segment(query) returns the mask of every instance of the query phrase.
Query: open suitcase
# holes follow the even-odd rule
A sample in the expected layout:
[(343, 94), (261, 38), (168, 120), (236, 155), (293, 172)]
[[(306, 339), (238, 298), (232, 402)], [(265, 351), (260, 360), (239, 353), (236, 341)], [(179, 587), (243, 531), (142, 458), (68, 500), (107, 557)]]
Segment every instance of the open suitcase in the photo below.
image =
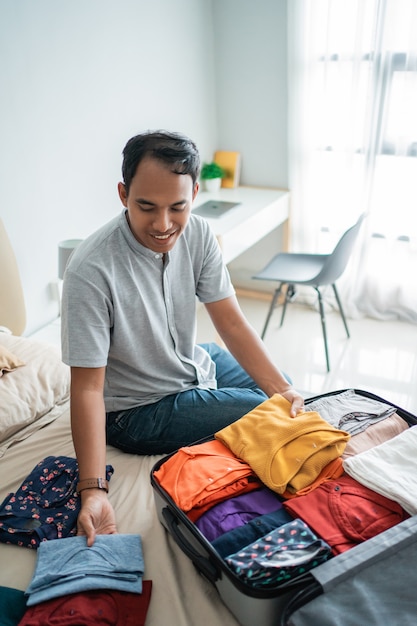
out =
[[(181, 510), (157, 480), (155, 474), (175, 452), (161, 459), (152, 469), (151, 477), (158, 517), (180, 548), (192, 561), (198, 571), (216, 587), (222, 599), (242, 626), (357, 626), (362, 623), (370, 626), (383, 624), (405, 625), (417, 623), (417, 599), (415, 593), (417, 586), (417, 526), (417, 516), (413, 516), (315, 567), (273, 588), (256, 588), (244, 582), (220, 555), (185, 512)], [(396, 413), (410, 426), (417, 425), (417, 417), (386, 400), (366, 391), (355, 389), (355, 394), (385, 403), (396, 409)], [(306, 405), (322, 398), (329, 398), (348, 390), (341, 390), (306, 399)]]

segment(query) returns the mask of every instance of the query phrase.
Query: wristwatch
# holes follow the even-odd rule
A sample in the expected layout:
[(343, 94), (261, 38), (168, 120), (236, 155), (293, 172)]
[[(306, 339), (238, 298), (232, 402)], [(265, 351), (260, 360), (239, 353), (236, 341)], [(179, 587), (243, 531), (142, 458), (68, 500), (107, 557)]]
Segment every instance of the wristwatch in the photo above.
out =
[(79, 481), (78, 480), (77, 488), (77, 492), (80, 493), (84, 490), (89, 489), (100, 489), (105, 491), (108, 493), (109, 489), (108, 480), (101, 478), (89, 478)]

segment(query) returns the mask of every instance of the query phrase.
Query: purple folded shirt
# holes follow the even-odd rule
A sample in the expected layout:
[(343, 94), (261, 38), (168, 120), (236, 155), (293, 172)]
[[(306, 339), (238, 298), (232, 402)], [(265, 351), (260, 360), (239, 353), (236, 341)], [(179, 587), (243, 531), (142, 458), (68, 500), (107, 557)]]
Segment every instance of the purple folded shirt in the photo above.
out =
[(264, 486), (263, 488), (228, 499), (215, 505), (201, 516), (195, 523), (196, 525), (208, 541), (212, 541), (223, 534), (238, 527), (242, 526), (246, 523), (259, 516), (276, 511), (282, 507), (282, 502), (276, 493)]

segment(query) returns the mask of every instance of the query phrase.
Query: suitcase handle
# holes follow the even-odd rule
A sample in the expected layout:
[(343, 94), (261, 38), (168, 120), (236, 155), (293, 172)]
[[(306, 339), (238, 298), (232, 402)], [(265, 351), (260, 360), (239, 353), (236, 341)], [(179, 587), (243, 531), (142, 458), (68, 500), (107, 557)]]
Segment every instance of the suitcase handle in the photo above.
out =
[(172, 512), (168, 507), (162, 508), (162, 515), (176, 543), (186, 555), (190, 558), (197, 570), (207, 578), (213, 585), (219, 578), (219, 574), (217, 569), (208, 559), (197, 552), (181, 532), (178, 525), (178, 521)]

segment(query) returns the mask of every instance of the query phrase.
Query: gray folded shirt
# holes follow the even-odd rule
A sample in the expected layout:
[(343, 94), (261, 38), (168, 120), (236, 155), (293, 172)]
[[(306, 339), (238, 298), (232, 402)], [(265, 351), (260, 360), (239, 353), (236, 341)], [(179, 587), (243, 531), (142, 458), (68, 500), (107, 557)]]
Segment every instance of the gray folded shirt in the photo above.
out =
[(306, 411), (315, 411), (319, 413), (321, 417), (335, 427), (351, 434), (352, 436), (364, 431), (370, 425), (391, 416), (396, 411), (395, 407), (378, 400), (357, 394), (352, 388), (341, 393), (320, 398), (306, 405)]

